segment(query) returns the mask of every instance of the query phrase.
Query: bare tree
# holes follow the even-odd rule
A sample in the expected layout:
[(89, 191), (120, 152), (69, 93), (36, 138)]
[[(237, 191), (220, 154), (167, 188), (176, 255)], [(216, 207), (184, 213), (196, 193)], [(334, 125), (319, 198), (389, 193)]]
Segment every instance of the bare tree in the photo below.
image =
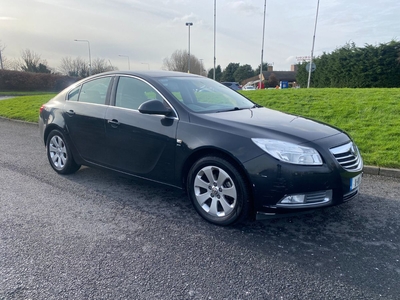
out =
[[(165, 58), (163, 61), (163, 69), (173, 71), (188, 72), (189, 60), (189, 56), (187, 50), (177, 50), (173, 52), (170, 58)], [(190, 73), (202, 75), (204, 76), (205, 72), (204, 67), (202, 63), (195, 55), (191, 54), (190, 57)]]
[(3, 69), (4, 69), (4, 61), (5, 59), (3, 54), (5, 47), (6, 46), (2, 44), (0, 40), (0, 68)]
[(86, 77), (89, 75), (89, 71), (88, 64), (85, 60), (79, 57), (73, 59), (70, 57), (63, 57), (62, 59), (61, 66), (60, 68), (62, 73), (69, 76), (78, 77)]
[(21, 54), (22, 62), (20, 66), (21, 70), (28, 72), (41, 73), (51, 73), (51, 71), (47, 66), (47, 61), (42, 59), (40, 55), (29, 49), (21, 50)]
[[(60, 68), (61, 72), (66, 75), (76, 77), (85, 77), (89, 76), (89, 66), (87, 62), (82, 58), (78, 57), (74, 59), (70, 57), (63, 57)], [(92, 74), (96, 74), (108, 71), (116, 70), (117, 69), (110, 64), (107, 64), (106, 59), (97, 58), (92, 61)]]
[(96, 74), (104, 72), (116, 70), (117, 68), (112, 66), (111, 64), (107, 64), (106, 60), (105, 59), (97, 58), (92, 61), (92, 74)]

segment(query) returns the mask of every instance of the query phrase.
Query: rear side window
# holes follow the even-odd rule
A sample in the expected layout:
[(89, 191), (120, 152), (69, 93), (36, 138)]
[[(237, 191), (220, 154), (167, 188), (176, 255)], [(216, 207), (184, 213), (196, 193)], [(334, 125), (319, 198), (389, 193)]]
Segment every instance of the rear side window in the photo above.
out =
[(79, 94), (81, 87), (81, 86), (74, 88), (73, 90), (69, 92), (67, 99), (71, 101), (78, 101)]
[[(80, 94), (78, 91), (79, 96), (78, 97), (78, 101), (81, 102), (99, 104), (105, 104), (107, 93), (111, 79), (111, 77), (104, 77), (102, 78), (98, 78), (83, 84), (80, 89)], [(73, 94), (76, 90), (72, 90), (68, 96), (72, 95), (71, 100), (75, 100), (75, 95)]]

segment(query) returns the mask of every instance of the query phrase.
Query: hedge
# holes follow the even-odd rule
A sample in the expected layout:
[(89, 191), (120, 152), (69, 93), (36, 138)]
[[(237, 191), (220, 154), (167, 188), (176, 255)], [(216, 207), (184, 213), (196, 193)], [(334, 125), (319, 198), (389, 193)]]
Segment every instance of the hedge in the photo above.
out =
[(62, 90), (81, 78), (53, 74), (37, 73), (24, 72), (20, 71), (0, 70), (0, 91), (39, 91), (54, 92), (58, 92)]

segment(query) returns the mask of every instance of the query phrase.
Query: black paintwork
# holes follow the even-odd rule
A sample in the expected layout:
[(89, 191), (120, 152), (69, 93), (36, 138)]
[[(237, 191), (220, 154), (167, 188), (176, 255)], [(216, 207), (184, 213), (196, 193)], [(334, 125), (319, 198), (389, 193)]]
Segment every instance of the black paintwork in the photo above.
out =
[[(77, 163), (92, 166), (101, 166), (121, 172), (178, 187), (184, 189), (188, 171), (195, 160), (211, 153), (222, 156), (232, 162), (245, 177), (253, 199), (254, 206), (257, 211), (270, 212), (278, 211), (274, 206), (282, 197), (289, 194), (333, 189), (333, 205), (343, 202), (343, 195), (348, 192), (350, 179), (361, 173), (362, 169), (351, 172), (344, 170), (334, 158), (328, 149), (348, 143), (351, 139), (342, 131), (326, 124), (260, 107), (256, 105), (252, 108), (224, 112), (196, 113), (186, 108), (158, 79), (165, 77), (198, 77), (190, 74), (160, 71), (161, 72), (107, 72), (81, 81), (66, 89), (46, 104), (40, 115), (39, 124), (41, 135), (44, 142), (52, 128), (62, 129), (72, 147), (73, 155)], [(141, 79), (156, 89), (169, 104), (165, 111), (155, 115), (160, 107), (151, 103), (144, 105), (144, 111), (115, 107), (115, 91), (119, 76), (131, 76)], [(323, 166), (300, 166), (279, 161), (262, 150), (252, 142), (250, 138), (266, 138), (280, 140), (311, 147), (317, 150), (323, 158)], [(104, 105), (99, 105), (65, 100), (69, 91), (87, 81), (102, 76), (112, 77)]]

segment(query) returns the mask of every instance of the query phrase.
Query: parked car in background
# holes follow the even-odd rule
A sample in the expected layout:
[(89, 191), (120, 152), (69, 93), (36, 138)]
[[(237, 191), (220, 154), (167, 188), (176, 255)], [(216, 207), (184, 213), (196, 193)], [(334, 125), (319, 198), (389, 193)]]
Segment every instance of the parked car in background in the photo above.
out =
[(355, 143), (345, 132), (329, 125), (262, 107), (229, 88), (213, 80), (200, 76), (178, 72), (157, 71), (131, 72), (114, 71), (88, 77), (70, 86), (41, 107), (39, 117), (39, 131), (51, 167), (59, 174), (70, 174), (75, 172), (83, 165), (104, 168), (186, 190), (195, 209), (205, 220), (218, 225), (228, 225), (259, 213), (271, 215), (337, 205), (354, 198), (358, 193), (363, 171), (363, 161)]
[(240, 85), (238, 84), (240, 83), (234, 82), (220, 82), (224, 85), (236, 91), (236, 90), (240, 90), (242, 89)]
[(246, 85), (248, 86), (245, 86), (241, 89), (244, 90), (256, 90), (256, 88), (255, 87), (251, 85)]

